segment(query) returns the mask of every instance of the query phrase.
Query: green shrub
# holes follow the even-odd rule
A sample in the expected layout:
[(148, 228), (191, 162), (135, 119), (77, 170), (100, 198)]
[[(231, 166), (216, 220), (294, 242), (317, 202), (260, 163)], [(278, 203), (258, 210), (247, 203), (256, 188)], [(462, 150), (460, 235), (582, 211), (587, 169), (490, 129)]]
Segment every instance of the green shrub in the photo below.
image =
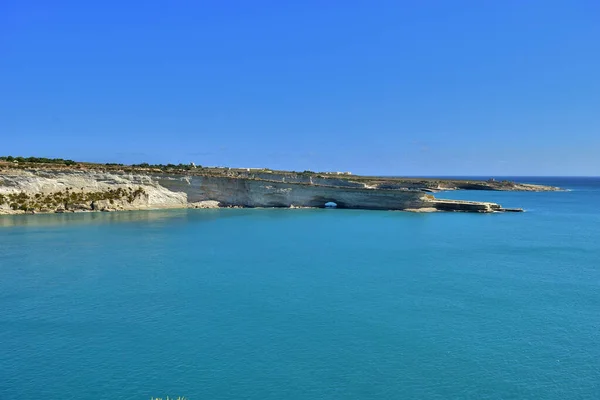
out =
[(60, 158), (55, 158), (33, 157), (23, 157), (19, 156), (15, 157), (11, 156), (5, 156), (0, 158), (0, 160), (8, 161), (9, 162), (16, 161), (20, 163), (24, 162), (35, 163), (58, 164), (63, 164), (68, 166), (78, 164), (72, 160), (67, 160)]

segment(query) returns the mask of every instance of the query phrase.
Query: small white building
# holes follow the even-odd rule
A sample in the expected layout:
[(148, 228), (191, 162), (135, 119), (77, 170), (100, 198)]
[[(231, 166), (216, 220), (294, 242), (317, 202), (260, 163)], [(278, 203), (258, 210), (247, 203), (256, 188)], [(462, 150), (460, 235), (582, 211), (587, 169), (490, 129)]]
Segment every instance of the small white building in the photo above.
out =
[(340, 175), (352, 175), (352, 173), (350, 172), (342, 172), (339, 171), (335, 172), (330, 172), (327, 174)]

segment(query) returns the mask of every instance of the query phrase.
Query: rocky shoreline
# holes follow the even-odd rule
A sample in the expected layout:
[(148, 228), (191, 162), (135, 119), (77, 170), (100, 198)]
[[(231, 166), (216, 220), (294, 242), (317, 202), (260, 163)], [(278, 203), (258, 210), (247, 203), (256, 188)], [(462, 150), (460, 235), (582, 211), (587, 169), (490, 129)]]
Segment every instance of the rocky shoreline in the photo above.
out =
[(41, 166), (16, 166), (0, 164), (0, 214), (45, 213), (162, 209), (171, 208), (194, 208), (201, 209), (227, 207), (323, 208), (326, 203), (334, 203), (338, 208), (409, 211), (416, 212), (451, 211), (486, 213), (508, 211), (523, 211), (519, 209), (506, 209), (495, 203), (436, 199), (432, 194), (440, 191), (456, 190), (555, 191), (559, 188), (510, 182), (405, 178), (389, 178), (352, 176), (343, 178), (314, 173), (270, 172), (252, 172), (226, 169), (216, 171), (212, 170), (156, 172), (149, 169), (123, 170), (97, 167), (87, 168)]

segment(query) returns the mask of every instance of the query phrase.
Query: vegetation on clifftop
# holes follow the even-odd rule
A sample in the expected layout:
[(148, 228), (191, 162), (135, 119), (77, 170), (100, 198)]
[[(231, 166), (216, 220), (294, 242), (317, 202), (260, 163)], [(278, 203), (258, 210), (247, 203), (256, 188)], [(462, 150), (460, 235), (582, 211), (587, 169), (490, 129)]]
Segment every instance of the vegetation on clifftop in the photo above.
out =
[(316, 172), (308, 169), (301, 172), (295, 171), (276, 170), (267, 168), (234, 168), (219, 166), (203, 166), (192, 163), (188, 164), (158, 164), (142, 163), (129, 165), (117, 163), (103, 163), (75, 162), (71, 160), (45, 158), (41, 157), (17, 157), (8, 156), (0, 158), (0, 170), (5, 168), (33, 172), (40, 170), (59, 171), (92, 171), (156, 175), (160, 174), (194, 176), (232, 178), (305, 184), (340, 186), (345, 186), (341, 181), (350, 181), (353, 186), (362, 184), (370, 188), (392, 190), (402, 189), (432, 191), (463, 189), (464, 190), (553, 191), (561, 189), (548, 186), (523, 184), (507, 181), (468, 179), (437, 178), (431, 177), (368, 176), (354, 175), (348, 172)]
[[(183, 164), (157, 164), (141, 163), (139, 164), (132, 164), (131, 167), (136, 168), (159, 169), (163, 171), (170, 170), (190, 170), (196, 168), (203, 168), (199, 165)], [(111, 165), (110, 163), (105, 165)]]
[(78, 164), (72, 160), (67, 160), (60, 158), (55, 158), (33, 157), (24, 157), (16, 156), (18, 157), (8, 156), (1, 156), (0, 161), (12, 162), (23, 163), (23, 162), (32, 163), (55, 164), (66, 165), (68, 166)]
[(137, 164), (128, 165), (120, 163), (111, 163), (99, 164), (83, 162), (77, 162), (72, 160), (59, 158), (31, 157), (11, 156), (0, 156), (0, 161), (2, 161), (17, 164), (41, 164), (61, 166), (72, 166), (76, 165), (90, 167), (98, 167), (102, 166), (109, 167), (116, 167), (128, 169), (133, 169), (160, 170), (161, 172), (174, 171), (178, 172), (183, 171), (188, 171), (194, 169), (202, 169), (202, 165), (190, 164), (170, 164), (150, 164), (145, 162)]

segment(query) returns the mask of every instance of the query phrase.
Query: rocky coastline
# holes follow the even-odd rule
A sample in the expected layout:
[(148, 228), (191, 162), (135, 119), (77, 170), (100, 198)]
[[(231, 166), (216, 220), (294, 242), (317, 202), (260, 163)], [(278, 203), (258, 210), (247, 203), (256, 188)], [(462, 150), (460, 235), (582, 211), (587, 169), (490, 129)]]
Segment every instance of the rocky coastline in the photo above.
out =
[(555, 191), (559, 188), (510, 182), (421, 178), (396, 178), (329, 175), (322, 173), (237, 169), (224, 168), (159, 171), (149, 168), (108, 167), (103, 165), (74, 165), (65, 166), (0, 163), (0, 214), (47, 213), (134, 210), (176, 208), (263, 207), (292, 208), (322, 208), (328, 203), (334, 203), (338, 208), (411, 211), (416, 212), (452, 211), (485, 213), (508, 211), (523, 211), (518, 209), (506, 209), (495, 203), (436, 199), (432, 193), (450, 190)]

